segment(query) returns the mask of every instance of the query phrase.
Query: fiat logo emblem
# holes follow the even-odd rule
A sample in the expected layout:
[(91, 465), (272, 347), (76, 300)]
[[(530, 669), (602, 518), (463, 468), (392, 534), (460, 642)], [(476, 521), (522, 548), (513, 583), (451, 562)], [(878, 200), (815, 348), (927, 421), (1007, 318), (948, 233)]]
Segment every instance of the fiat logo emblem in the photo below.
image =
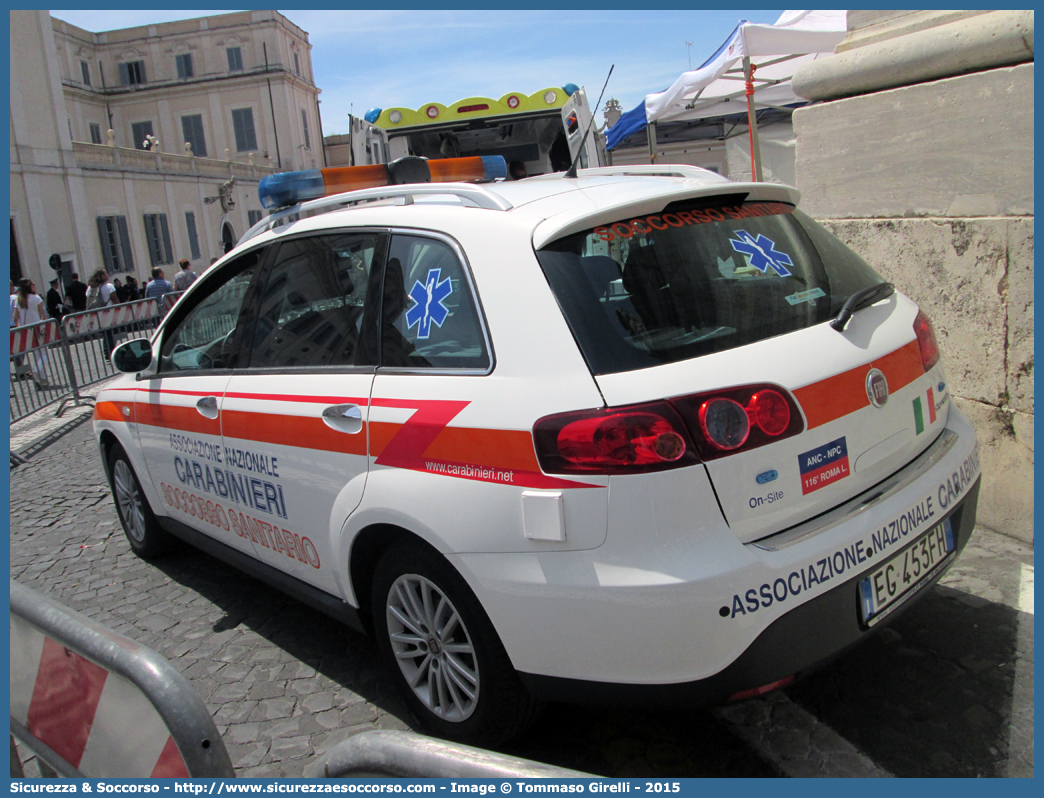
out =
[(880, 370), (873, 368), (868, 373), (866, 377), (866, 392), (869, 400), (872, 405), (878, 408), (882, 407), (887, 403), (889, 392), (887, 380), (885, 376)]

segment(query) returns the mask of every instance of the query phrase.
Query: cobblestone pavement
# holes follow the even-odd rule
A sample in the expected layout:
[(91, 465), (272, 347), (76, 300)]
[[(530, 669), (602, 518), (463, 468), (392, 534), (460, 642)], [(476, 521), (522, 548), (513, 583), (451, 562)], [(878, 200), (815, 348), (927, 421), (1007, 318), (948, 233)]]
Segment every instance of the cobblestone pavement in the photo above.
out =
[[(606, 776), (937, 775), (1033, 775), (1032, 642), (1032, 548), (981, 530), (941, 587), (877, 637), (818, 674), (773, 696), (712, 712), (660, 712), (551, 705), (532, 730), (501, 750), (507, 753)], [(415, 723), (382, 669), (373, 642), (206, 555), (186, 547), (148, 563), (131, 554), (114, 511), (89, 423), (70, 426), (86, 416), (77, 410), (49, 435), (47, 447), (25, 445), (30, 461), (11, 470), (11, 576), (19, 581), (162, 653), (187, 677), (213, 714), (240, 777), (299, 776), (308, 762), (341, 740), (366, 729), (412, 729)]]

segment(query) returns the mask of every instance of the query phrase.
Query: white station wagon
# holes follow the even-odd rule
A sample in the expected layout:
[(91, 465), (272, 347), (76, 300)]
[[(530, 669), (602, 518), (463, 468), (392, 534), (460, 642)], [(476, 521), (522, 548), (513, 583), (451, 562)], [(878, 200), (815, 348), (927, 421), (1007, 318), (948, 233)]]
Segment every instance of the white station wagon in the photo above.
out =
[(489, 745), (520, 731), (545, 700), (621, 701), (678, 706), (739, 700), (783, 686), (865, 638), (912, 604), (954, 561), (973, 529), (980, 477), (975, 432), (951, 401), (934, 333), (927, 316), (828, 231), (797, 210), (798, 191), (779, 185), (734, 182), (690, 166), (612, 167), (505, 182), (502, 158), (438, 161), (410, 158), (386, 166), (277, 175), (262, 181), (262, 201), (275, 210), (190, 288), (149, 341), (129, 341), (112, 354), (121, 376), (97, 398), (94, 426), (131, 548), (149, 558), (180, 537), (374, 636), (413, 711), (436, 734)]

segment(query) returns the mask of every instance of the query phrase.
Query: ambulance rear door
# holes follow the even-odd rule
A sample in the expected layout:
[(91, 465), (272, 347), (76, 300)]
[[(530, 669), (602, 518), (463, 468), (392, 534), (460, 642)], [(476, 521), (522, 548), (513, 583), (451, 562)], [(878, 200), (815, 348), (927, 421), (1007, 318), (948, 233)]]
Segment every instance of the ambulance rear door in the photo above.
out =
[(368, 122), (363, 118), (351, 116), (351, 166), (387, 163), (390, 159), (387, 133), (382, 129)]
[[(597, 167), (602, 164), (599, 156), (595, 133), (591, 124), (593, 117), (587, 101), (585, 90), (581, 88), (572, 94), (561, 110), (561, 117), (569, 148), (571, 158), (576, 158), (577, 153), (583, 144), (583, 153), (580, 159), (579, 168)], [(589, 131), (586, 141), (583, 141), (584, 131)]]

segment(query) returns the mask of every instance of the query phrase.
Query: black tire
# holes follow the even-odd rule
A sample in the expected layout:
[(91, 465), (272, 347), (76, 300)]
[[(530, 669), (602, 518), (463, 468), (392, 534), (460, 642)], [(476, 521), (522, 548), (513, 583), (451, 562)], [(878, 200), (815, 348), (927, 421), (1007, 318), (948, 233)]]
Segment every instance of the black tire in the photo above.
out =
[(109, 480), (118, 516), (132, 550), (140, 557), (147, 559), (169, 552), (173, 545), (173, 538), (161, 528), (141, 488), (140, 483), (124, 450), (117, 442), (109, 448), (107, 460)]
[[(490, 620), (464, 580), (436, 551), (410, 541), (393, 546), (383, 554), (375, 569), (371, 599), (375, 635), (382, 655), (398, 687), (414, 714), (428, 730), (439, 737), (487, 747), (501, 743), (519, 733), (534, 721), (543, 705), (527, 693), (516, 673)], [(425, 610), (421, 597), (426, 590), (430, 599)], [(422, 625), (418, 636), (408, 623)], [(407, 606), (411, 599), (415, 599), (411, 613)], [(451, 623), (455, 614), (459, 622)]]

